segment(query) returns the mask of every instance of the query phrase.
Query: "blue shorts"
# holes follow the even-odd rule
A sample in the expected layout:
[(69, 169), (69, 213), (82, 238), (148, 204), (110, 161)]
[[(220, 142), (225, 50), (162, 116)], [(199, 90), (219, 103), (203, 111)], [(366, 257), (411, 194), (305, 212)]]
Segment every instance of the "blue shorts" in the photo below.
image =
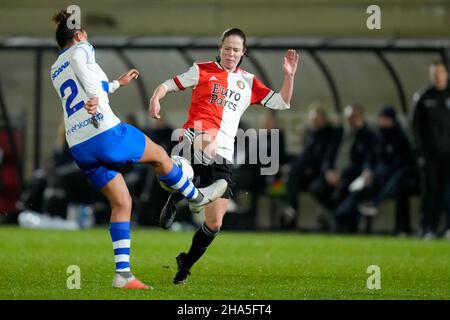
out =
[(130, 163), (136, 163), (140, 160), (144, 153), (146, 143), (144, 134), (139, 130), (133, 126), (121, 123), (116, 126), (93, 137), (88, 140), (74, 146), (70, 150), (74, 160), (79, 167), (98, 190), (103, 187), (117, 175), (119, 166)]

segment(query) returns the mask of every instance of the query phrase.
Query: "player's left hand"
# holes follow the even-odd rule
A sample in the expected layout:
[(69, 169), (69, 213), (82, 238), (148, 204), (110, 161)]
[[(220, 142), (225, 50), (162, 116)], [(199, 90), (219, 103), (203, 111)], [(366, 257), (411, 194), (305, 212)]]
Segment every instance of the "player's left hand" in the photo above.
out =
[(286, 75), (290, 76), (294, 76), (296, 72), (299, 60), (299, 54), (293, 49), (289, 49), (284, 57), (283, 66), (283, 71)]
[(121, 75), (117, 80), (119, 83), (121, 87), (128, 85), (131, 81), (131, 80), (136, 79), (138, 78), (140, 73), (139, 72), (137, 69), (130, 69), (129, 71)]

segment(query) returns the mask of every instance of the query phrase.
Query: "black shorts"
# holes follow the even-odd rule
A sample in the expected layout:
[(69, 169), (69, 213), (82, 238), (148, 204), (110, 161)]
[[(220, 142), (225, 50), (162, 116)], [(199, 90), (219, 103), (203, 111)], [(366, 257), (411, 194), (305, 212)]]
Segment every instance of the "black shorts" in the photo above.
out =
[(201, 188), (209, 185), (220, 179), (225, 179), (228, 183), (227, 189), (224, 193), (221, 198), (229, 199), (233, 194), (231, 189), (232, 179), (232, 173), (231, 164), (218, 162), (220, 163), (214, 162), (208, 165), (201, 164), (197, 164), (193, 163), (192, 166), (194, 170), (194, 182), (196, 186)]
[(215, 160), (208, 164), (204, 164), (200, 160), (195, 161), (194, 156), (193, 143), (193, 139), (196, 135), (202, 133), (192, 130), (194, 129), (187, 129), (183, 137), (180, 138), (180, 144), (187, 144), (188, 150), (190, 150), (190, 154), (180, 154), (190, 161), (194, 171), (194, 182), (195, 186), (201, 188), (209, 185), (220, 179), (225, 179), (228, 183), (227, 188), (221, 198), (229, 199), (233, 195), (231, 187), (232, 183), (232, 167), (229, 161), (217, 155)]

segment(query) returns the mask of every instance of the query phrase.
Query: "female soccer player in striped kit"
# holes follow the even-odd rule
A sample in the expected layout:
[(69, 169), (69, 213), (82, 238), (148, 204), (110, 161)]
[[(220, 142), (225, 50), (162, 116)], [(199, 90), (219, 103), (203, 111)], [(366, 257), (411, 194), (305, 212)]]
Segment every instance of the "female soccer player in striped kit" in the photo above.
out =
[(163, 148), (153, 142), (137, 128), (121, 122), (114, 114), (109, 104), (108, 95), (138, 77), (140, 72), (133, 68), (113, 82), (109, 82), (107, 76), (96, 62), (94, 48), (87, 40), (86, 30), (69, 28), (67, 22), (69, 14), (62, 10), (54, 16), (54, 20), (57, 24), (56, 39), (61, 51), (56, 61), (51, 68), (51, 79), (63, 106), (65, 123), (66, 137), (72, 156), (79, 167), (87, 176), (91, 183), (107, 197), (111, 206), (111, 214), (110, 233), (114, 249), (116, 272), (112, 284), (114, 288), (139, 289), (150, 288), (132, 275), (130, 267), (130, 223), (132, 204), (128, 189), (123, 177), (118, 171), (120, 166), (126, 163), (147, 163), (153, 165), (155, 171), (166, 185), (179, 192), (188, 199), (193, 212), (199, 211), (208, 203), (216, 199), (224, 193), (228, 183), (223, 179), (203, 189), (197, 189), (180, 168), (174, 164)]
[[(194, 263), (201, 257), (218, 233), (221, 227), (223, 218), (227, 210), (228, 200), (231, 194), (230, 186), (231, 178), (231, 163), (233, 158), (234, 142), (241, 116), (250, 105), (259, 104), (272, 109), (284, 110), (289, 109), (293, 90), (294, 79), (299, 59), (298, 53), (294, 50), (288, 50), (284, 58), (283, 64), (284, 80), (280, 92), (276, 93), (261, 83), (254, 75), (238, 68), (247, 51), (245, 34), (239, 29), (235, 28), (226, 30), (222, 35), (219, 47), (219, 55), (215, 62), (194, 63), (192, 67), (186, 72), (166, 81), (157, 87), (150, 101), (149, 110), (151, 117), (159, 119), (160, 101), (167, 93), (182, 90), (189, 87), (193, 87), (192, 97), (187, 121), (184, 125), (183, 143), (187, 142), (191, 145), (193, 153), (192, 161), (195, 175), (200, 177), (200, 185), (222, 179), (229, 181), (227, 190), (221, 198), (205, 206), (205, 220), (202, 226), (194, 235), (190, 249), (187, 253), (180, 253), (177, 258), (178, 271), (174, 279), (175, 284), (184, 283)], [(176, 213), (176, 205), (179, 200), (176, 195), (171, 195), (161, 213), (160, 221), (163, 228), (169, 228), (173, 221)]]

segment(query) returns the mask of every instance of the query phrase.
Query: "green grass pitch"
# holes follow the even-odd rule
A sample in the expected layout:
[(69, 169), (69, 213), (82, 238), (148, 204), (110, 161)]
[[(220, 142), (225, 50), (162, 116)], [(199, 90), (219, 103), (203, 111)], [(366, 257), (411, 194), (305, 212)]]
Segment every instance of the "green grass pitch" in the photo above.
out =
[[(189, 248), (192, 232), (168, 232), (155, 229), (132, 229), (131, 265), (136, 277), (153, 286), (153, 291), (131, 291), (112, 289), (111, 284), (114, 268), (112, 248), (107, 227), (72, 232), (21, 229), (14, 227), (0, 227), (0, 299), (162, 299), (166, 300), (203, 299), (268, 299), (272, 300), (331, 299), (450, 299), (450, 240), (424, 241), (413, 239), (399, 239), (390, 237), (313, 235), (292, 233), (245, 233), (221, 232), (206, 254), (194, 267), (188, 285), (174, 286), (171, 281), (176, 270), (175, 256), (181, 251)], [(69, 276), (66, 272), (69, 265), (78, 265), (81, 271), (81, 290), (69, 290), (65, 284)], [(367, 289), (367, 268), (371, 265), (379, 265), (381, 273), (381, 290), (371, 290)]]

